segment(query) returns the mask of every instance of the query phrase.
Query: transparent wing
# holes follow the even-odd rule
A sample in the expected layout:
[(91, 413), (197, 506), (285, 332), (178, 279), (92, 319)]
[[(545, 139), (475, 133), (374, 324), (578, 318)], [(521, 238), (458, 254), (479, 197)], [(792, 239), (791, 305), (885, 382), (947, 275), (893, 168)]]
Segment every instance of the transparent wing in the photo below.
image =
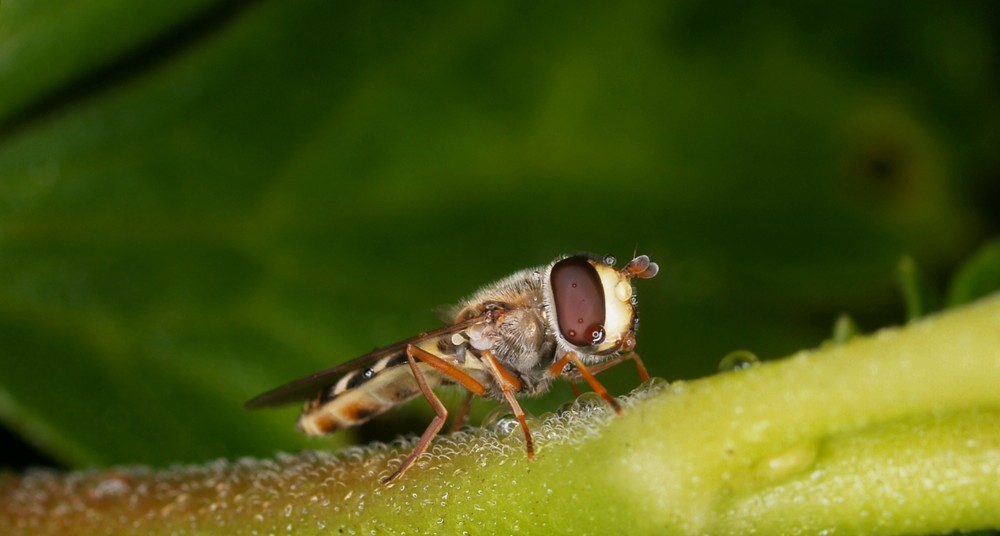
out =
[(481, 316), (466, 321), (442, 327), (376, 350), (331, 368), (319, 371), (293, 381), (257, 396), (245, 403), (244, 408), (251, 409), (280, 406), (313, 398), (319, 391), (336, 383), (340, 377), (349, 372), (365, 368), (385, 357), (405, 353), (407, 346), (420, 344), (432, 339), (436, 339), (465, 331), (472, 326), (487, 322)]

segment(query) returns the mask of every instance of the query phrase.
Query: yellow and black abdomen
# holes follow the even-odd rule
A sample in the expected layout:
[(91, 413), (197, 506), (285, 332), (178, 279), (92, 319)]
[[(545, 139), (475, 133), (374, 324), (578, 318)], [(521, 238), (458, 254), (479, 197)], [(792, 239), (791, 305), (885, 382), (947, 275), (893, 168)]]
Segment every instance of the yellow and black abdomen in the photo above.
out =
[[(422, 394), (406, 357), (405, 350), (396, 354), (384, 357), (370, 367), (353, 371), (328, 388), (323, 390), (317, 398), (307, 403), (297, 423), (298, 428), (309, 435), (324, 435), (349, 427), (358, 425), (394, 407), (407, 402)], [(426, 364), (418, 361), (417, 366), (430, 388), (454, 384), (450, 378)], [(486, 371), (479, 366), (478, 360), (471, 357), (461, 368), (483, 383), (488, 382)], [(453, 363), (456, 356), (442, 356), (437, 352), (432, 352)], [(435, 346), (420, 344), (424, 349), (431, 351)]]

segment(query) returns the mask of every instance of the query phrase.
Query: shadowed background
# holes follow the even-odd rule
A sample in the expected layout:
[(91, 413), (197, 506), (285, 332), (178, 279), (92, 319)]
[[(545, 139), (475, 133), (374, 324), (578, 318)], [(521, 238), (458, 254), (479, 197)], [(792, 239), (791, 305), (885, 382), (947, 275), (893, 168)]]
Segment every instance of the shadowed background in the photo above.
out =
[[(836, 8), (681, 1), (473, 5), (456, 2), (382, 3), (186, 1), (133, 7), (129, 2), (3, 1), (0, 5), (0, 413), (11, 448), (0, 466), (46, 463), (69, 467), (131, 463), (165, 464), (341, 445), (350, 435), (308, 442), (292, 427), (297, 409), (249, 413), (241, 403), (261, 391), (440, 324), (433, 311), (508, 273), (581, 250), (628, 259), (637, 250), (661, 264), (657, 278), (637, 283), (642, 320), (637, 349), (654, 375), (675, 379), (709, 375), (727, 352), (744, 347), (772, 359), (827, 339), (836, 315), (848, 311), (865, 330), (904, 319), (894, 274), (901, 255), (909, 254), (938, 283), (1000, 223), (998, 170), (997, 9), (994, 3), (849, 2)], [(363, 439), (422, 430), (430, 411), (419, 401), (362, 429)], [(624, 393), (637, 384), (635, 372), (622, 366), (604, 379), (613, 392)], [(534, 413), (549, 411), (573, 395), (562, 385), (548, 398), (525, 405)]]

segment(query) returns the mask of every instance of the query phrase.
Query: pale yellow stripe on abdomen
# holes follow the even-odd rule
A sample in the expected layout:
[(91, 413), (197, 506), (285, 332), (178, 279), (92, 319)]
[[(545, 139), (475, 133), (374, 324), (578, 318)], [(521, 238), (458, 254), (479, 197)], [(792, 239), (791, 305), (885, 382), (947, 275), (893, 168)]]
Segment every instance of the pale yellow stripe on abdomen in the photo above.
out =
[[(335, 398), (324, 404), (311, 410), (307, 410), (299, 417), (298, 427), (308, 435), (322, 435), (360, 424), (385, 411), (410, 400), (421, 394), (407, 362), (381, 371), (372, 378), (356, 388), (346, 390)], [(442, 376), (435, 370), (422, 363), (418, 365), (431, 389), (442, 384)]]

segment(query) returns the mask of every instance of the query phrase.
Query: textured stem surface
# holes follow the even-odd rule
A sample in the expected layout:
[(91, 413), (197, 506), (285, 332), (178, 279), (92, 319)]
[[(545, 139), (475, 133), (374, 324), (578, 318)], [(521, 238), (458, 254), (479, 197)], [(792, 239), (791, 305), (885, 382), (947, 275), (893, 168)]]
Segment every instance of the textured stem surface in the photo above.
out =
[(118, 534), (217, 533), (221, 531), (294, 534), (343, 533), (530, 533), (773, 534), (921, 534), (1000, 527), (1000, 297), (995, 296), (912, 324), (740, 371), (684, 383), (655, 382), (622, 399), (624, 415), (619, 417), (594, 395), (586, 395), (565, 412), (529, 421), (537, 439), (538, 459), (528, 461), (516, 421), (440, 438), (401, 480), (387, 487), (379, 484), (406, 455), (409, 443), (350, 448), (335, 455), (317, 452), (280, 456), (275, 460), (244, 460), (156, 471), (133, 468), (67, 473), (40, 472), (0, 477), (0, 533)]

